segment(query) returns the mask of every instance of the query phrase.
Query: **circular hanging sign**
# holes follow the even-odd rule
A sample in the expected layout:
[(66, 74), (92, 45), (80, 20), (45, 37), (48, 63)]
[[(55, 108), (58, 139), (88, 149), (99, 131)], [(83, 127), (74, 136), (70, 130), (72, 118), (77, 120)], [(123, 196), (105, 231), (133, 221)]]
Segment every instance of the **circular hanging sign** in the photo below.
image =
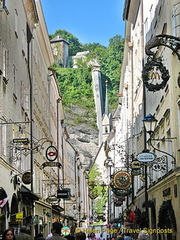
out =
[(55, 161), (57, 159), (58, 153), (57, 149), (53, 146), (49, 146), (46, 150), (46, 158), (50, 161)]
[(136, 157), (138, 161), (143, 162), (150, 162), (154, 160), (155, 160), (156, 156), (152, 153), (146, 152), (142, 153), (139, 153)]
[(62, 235), (66, 236), (70, 234), (70, 228), (66, 226), (62, 227), (61, 231)]
[(158, 91), (165, 88), (166, 84), (170, 77), (169, 72), (166, 68), (162, 63), (162, 58), (148, 57), (147, 63), (145, 65), (142, 74), (143, 81), (146, 87), (150, 91), (154, 91), (152, 92)]
[(124, 171), (120, 171), (118, 172), (114, 175), (114, 179), (113, 179), (115, 187), (119, 189), (126, 189), (130, 186), (131, 182), (131, 177), (129, 173)]
[(25, 184), (30, 184), (32, 181), (32, 173), (30, 172), (25, 172), (22, 176), (22, 182)]

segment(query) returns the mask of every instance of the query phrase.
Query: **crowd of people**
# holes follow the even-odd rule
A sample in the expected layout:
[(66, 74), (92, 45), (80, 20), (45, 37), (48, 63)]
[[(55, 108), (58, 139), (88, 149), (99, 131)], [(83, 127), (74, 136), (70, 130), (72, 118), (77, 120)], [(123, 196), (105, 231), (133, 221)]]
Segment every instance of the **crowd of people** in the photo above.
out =
[[(124, 234), (122, 233), (117, 234), (115, 237), (111, 238), (110, 239), (107, 235), (106, 239), (103, 238), (101, 234), (99, 238), (93, 233), (93, 232), (87, 235), (83, 232), (81, 231), (77, 233), (73, 236), (72, 235), (62, 236), (61, 232), (63, 225), (59, 222), (54, 222), (52, 225), (52, 231), (48, 236), (44, 237), (42, 233), (38, 233), (36, 237), (35, 236), (35, 240), (135, 240), (137, 239), (132, 238), (129, 233)], [(30, 240), (32, 239), (30, 233), (29, 235), (25, 226), (24, 226), (20, 228), (20, 230), (19, 234), (15, 236), (13, 229), (6, 229), (2, 237), (2, 240)], [(149, 234), (145, 231), (142, 230), (139, 234), (137, 240), (145, 240), (149, 240)]]

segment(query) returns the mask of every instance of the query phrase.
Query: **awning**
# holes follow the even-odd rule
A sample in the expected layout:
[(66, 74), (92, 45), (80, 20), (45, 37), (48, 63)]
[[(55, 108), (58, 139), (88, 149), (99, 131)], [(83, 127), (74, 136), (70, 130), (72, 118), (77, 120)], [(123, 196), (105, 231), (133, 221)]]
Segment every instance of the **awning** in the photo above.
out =
[(26, 187), (22, 185), (20, 191), (19, 191), (22, 195), (27, 196), (33, 200), (39, 200), (39, 197), (27, 188)]
[(77, 219), (75, 219), (71, 216), (66, 215), (62, 214), (60, 215), (66, 219), (74, 221), (77, 221)]
[(57, 211), (60, 212), (64, 211), (64, 208), (60, 207), (62, 206), (56, 205), (52, 205), (52, 209)]

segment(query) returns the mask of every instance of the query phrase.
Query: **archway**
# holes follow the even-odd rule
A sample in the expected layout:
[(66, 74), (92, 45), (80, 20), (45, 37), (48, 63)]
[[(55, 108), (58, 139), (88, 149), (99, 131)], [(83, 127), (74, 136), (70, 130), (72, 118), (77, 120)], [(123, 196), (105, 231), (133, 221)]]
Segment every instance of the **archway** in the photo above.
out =
[[(7, 216), (8, 218), (9, 214), (9, 204), (7, 201), (6, 204), (2, 207), (0, 209), (0, 235), (5, 231), (6, 227), (6, 222), (5, 220)], [(5, 190), (1, 187), (0, 188), (0, 200), (2, 200), (8, 197), (7, 196), (7, 195)]]
[(159, 210), (159, 218), (158, 227), (163, 230), (165, 231), (160, 234), (159, 235), (159, 239), (164, 239), (173, 240), (173, 232), (177, 231), (177, 227), (176, 220), (173, 207), (171, 201), (172, 200), (166, 200), (168, 201), (163, 201), (163, 202)]
[(10, 227), (18, 227), (18, 224), (20, 223), (16, 222), (16, 213), (18, 213), (18, 200), (16, 194), (14, 193), (12, 197), (11, 208), (11, 216)]

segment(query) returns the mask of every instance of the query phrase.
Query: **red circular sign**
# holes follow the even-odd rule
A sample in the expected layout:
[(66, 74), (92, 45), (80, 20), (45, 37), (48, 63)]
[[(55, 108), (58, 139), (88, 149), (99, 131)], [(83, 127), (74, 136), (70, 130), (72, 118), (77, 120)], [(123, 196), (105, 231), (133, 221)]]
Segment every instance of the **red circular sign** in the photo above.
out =
[(46, 158), (50, 161), (55, 161), (58, 155), (58, 153), (57, 149), (53, 146), (49, 146), (46, 151)]

